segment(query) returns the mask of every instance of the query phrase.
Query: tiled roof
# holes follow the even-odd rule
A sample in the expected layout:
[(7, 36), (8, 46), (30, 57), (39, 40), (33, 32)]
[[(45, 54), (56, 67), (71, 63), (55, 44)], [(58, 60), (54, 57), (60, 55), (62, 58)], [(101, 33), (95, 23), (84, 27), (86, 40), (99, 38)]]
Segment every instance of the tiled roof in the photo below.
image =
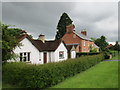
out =
[(25, 34), (23, 35), (22, 35), (16, 38), (20, 41), (19, 42), (23, 40), (25, 38), (26, 38), (30, 41), (31, 41), (32, 44), (40, 51), (55, 51), (58, 47), (62, 41), (60, 40), (47, 41), (46, 40), (44, 44), (41, 40), (35, 40), (30, 37), (28, 36), (30, 35)]
[(34, 41), (39, 47), (40, 51), (55, 51), (57, 49), (61, 42), (61, 40), (47, 41), (46, 40), (44, 44), (41, 40), (34, 40)]
[(72, 32), (74, 33), (80, 37), (81, 38), (87, 40), (92, 41), (90, 38), (82, 34), (75, 31)]
[(106, 48), (110, 48), (114, 45), (111, 44), (106, 47)]
[(80, 45), (80, 43), (73, 43), (69, 44), (65, 44), (68, 46), (69, 45)]
[(76, 45), (66, 45), (67, 50), (69, 51), (73, 48), (72, 47), (76, 48), (78, 46)]

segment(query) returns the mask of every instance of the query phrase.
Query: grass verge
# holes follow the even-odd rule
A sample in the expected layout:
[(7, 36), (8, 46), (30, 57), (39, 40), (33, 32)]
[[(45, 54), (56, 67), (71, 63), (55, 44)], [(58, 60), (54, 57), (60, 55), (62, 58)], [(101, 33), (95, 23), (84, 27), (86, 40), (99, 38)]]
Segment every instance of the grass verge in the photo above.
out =
[(50, 88), (118, 88), (118, 61), (104, 61), (99, 64), (83, 72), (72, 77), (67, 79), (61, 83), (60, 83), (57, 85)]

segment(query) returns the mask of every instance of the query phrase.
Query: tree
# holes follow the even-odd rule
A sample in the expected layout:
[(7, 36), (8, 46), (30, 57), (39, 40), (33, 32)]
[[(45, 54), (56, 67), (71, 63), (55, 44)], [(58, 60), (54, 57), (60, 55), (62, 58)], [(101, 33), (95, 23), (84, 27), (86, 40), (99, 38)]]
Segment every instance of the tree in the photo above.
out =
[(106, 37), (105, 36), (101, 36), (101, 37), (95, 40), (95, 44), (100, 47), (100, 48), (102, 51), (106, 51), (106, 47), (108, 44), (106, 41)]
[(1, 32), (2, 30), (2, 48), (1, 46), (2, 50), (2, 61), (5, 61), (14, 57), (14, 53), (12, 53), (12, 51), (15, 47), (16, 46), (20, 45), (19, 44), (16, 38), (19, 34), (20, 36), (20, 34), (22, 30), (20, 29), (14, 28), (10, 28), (10, 25), (2, 24), (1, 23), (0, 30)]
[(62, 36), (66, 33), (66, 26), (72, 24), (72, 22), (73, 22), (67, 14), (68, 13), (63, 13), (62, 16), (61, 16), (57, 26), (57, 30), (56, 34), (55, 39), (59, 39), (63, 37)]
[(120, 51), (120, 46), (117, 40), (116, 43), (113, 47), (114, 50)]

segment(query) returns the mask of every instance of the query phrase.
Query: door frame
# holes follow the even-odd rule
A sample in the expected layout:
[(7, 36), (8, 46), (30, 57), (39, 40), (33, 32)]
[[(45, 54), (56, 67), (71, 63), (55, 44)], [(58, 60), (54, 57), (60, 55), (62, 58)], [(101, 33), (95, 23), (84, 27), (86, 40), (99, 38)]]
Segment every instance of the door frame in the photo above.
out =
[(47, 62), (47, 52), (43, 52), (43, 63), (46, 64)]

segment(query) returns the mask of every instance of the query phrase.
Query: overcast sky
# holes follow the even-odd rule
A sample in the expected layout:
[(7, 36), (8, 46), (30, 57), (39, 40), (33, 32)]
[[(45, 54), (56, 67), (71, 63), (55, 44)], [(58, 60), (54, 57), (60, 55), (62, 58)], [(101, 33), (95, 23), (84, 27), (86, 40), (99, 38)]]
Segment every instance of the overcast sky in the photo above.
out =
[(102, 35), (106, 36), (107, 37), (107, 41), (114, 41), (118, 40), (118, 3), (116, 2), (3, 2), (2, 5), (2, 21), (6, 24), (14, 25), (25, 30), (36, 38), (37, 38), (39, 34), (45, 34), (47, 40), (48, 39), (54, 39), (57, 30), (56, 27), (57, 25), (61, 15), (62, 15), (62, 13), (66, 12), (72, 20), (75, 25), (75, 30), (79, 32), (83, 29), (86, 29), (89, 37), (93, 37), (98, 38)]

